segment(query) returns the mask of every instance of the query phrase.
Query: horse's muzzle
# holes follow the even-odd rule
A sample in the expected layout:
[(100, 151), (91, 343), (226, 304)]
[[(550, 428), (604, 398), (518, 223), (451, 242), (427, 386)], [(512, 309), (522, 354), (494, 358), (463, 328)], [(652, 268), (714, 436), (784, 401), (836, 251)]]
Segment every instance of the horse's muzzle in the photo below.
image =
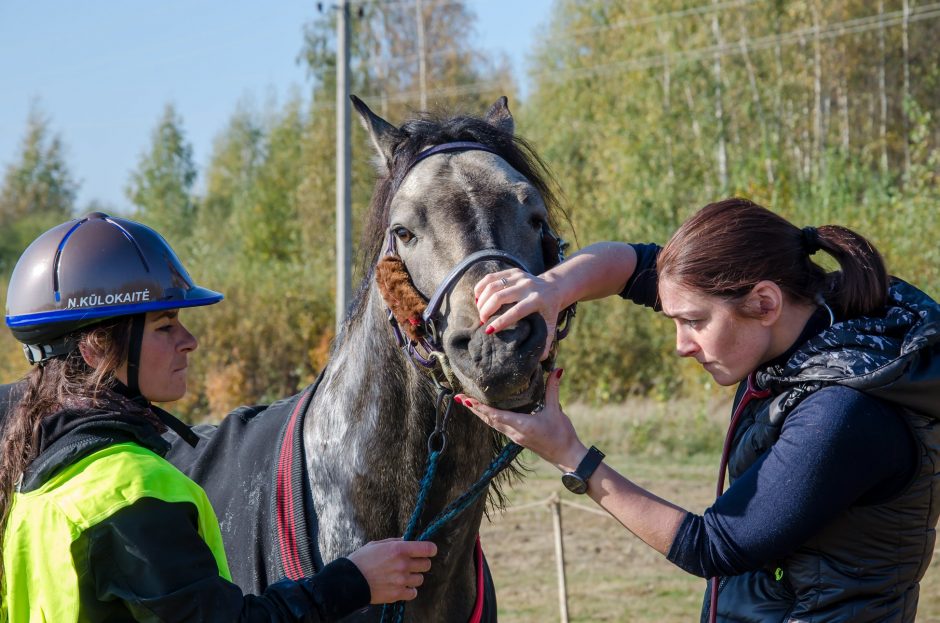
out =
[(482, 325), (469, 329), (448, 331), (445, 336), (445, 350), (453, 368), (463, 386), (465, 392), (492, 406), (510, 409), (532, 404), (540, 398), (543, 389), (540, 360), (547, 335), (546, 323), (540, 314), (536, 313), (522, 319), (514, 326), (487, 336)]

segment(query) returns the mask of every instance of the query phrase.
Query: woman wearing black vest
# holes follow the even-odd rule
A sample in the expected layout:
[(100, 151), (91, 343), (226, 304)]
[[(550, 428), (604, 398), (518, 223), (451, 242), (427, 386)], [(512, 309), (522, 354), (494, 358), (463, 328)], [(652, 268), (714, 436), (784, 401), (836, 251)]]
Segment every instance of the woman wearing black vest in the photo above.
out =
[[(933, 554), (940, 503), (940, 306), (923, 292), (887, 274), (881, 256), (863, 237), (841, 226), (799, 227), (745, 199), (729, 199), (704, 207), (681, 226), (666, 245), (593, 244), (539, 277), (512, 270), (491, 274), (475, 286), (481, 319), (492, 334), (537, 310), (552, 322), (572, 302), (617, 294), (662, 312), (676, 322), (677, 355), (695, 358), (721, 386), (739, 386), (721, 464), (717, 501), (701, 515), (692, 514), (647, 492), (602, 462), (601, 452), (586, 448), (557, 402), (561, 369), (549, 375), (544, 409), (536, 416), (495, 410), (464, 394), (455, 397), (485, 421), (559, 468), (569, 489), (587, 494), (632, 532), (687, 572), (711, 579), (703, 606), (702, 621), (913, 621), (916, 615), (920, 582)], [(819, 251), (836, 259), (841, 270), (828, 274), (811, 259)], [(504, 315), (493, 316), (502, 306), (515, 303)], [(731, 484), (723, 489), (726, 470)]]

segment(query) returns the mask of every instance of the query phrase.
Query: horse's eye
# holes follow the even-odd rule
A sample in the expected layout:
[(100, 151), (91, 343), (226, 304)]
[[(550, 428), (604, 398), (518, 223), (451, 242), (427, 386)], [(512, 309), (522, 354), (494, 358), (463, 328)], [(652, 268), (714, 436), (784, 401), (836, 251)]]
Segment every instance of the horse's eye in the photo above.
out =
[(536, 215), (530, 218), (530, 224), (534, 229), (539, 230), (542, 228), (545, 222), (542, 217)]
[(407, 244), (414, 239), (414, 234), (410, 231), (403, 227), (396, 227), (393, 231), (394, 235), (403, 243)]

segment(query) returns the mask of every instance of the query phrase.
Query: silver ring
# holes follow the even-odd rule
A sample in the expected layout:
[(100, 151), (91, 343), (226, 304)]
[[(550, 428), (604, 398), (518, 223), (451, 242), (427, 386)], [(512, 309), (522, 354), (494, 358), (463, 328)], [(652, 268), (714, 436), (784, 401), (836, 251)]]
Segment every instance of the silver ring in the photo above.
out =
[(508, 288), (510, 284), (509, 283), (508, 279), (505, 277), (504, 277), (500, 280), (503, 286), (503, 288)]

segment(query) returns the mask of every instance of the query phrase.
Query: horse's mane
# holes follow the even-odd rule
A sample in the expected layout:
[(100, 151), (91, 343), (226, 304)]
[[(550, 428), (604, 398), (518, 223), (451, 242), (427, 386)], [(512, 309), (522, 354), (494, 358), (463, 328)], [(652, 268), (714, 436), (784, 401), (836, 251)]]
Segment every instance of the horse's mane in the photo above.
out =
[(427, 148), (449, 142), (464, 141), (478, 142), (491, 148), (510, 165), (526, 178), (539, 191), (547, 210), (549, 223), (556, 232), (560, 221), (568, 222), (568, 218), (558, 200), (555, 190), (557, 185), (547, 166), (525, 139), (503, 131), (479, 117), (467, 116), (456, 116), (445, 118), (429, 115), (407, 121), (399, 130), (405, 137), (394, 149), (393, 158), (387, 174), (377, 180), (370, 205), (368, 217), (363, 229), (360, 250), (360, 260), (361, 274), (368, 275), (379, 257), (385, 238), (392, 195), (417, 154)]

